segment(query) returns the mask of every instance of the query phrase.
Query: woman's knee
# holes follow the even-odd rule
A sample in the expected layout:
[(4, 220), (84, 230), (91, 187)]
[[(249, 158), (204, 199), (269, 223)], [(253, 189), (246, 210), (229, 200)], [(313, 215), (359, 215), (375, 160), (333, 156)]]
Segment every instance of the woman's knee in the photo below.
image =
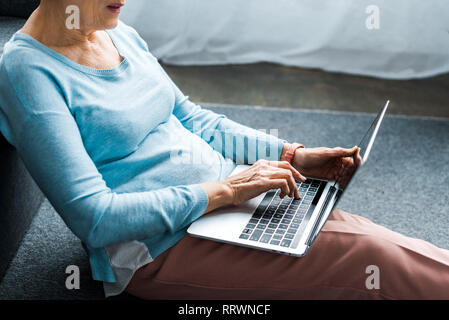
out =
[(443, 262), (448, 258), (443, 251), (430, 252), (420, 245), (413, 246), (413, 239), (394, 233), (378, 232), (374, 229), (372, 233), (328, 232), (323, 232), (324, 250), (337, 253), (332, 257), (334, 263), (333, 267), (334, 271), (327, 284), (334, 286), (349, 287), (386, 298), (401, 299), (449, 299), (449, 266)]

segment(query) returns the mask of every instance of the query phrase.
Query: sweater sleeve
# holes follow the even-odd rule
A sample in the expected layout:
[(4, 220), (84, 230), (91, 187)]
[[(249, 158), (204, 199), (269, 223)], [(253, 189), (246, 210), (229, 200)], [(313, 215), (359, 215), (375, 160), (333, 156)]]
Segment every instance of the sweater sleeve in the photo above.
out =
[(224, 156), (231, 159), (235, 162), (241, 164), (252, 164), (261, 159), (276, 161), (280, 159), (283, 147), (286, 141), (277, 138), (277, 130), (269, 129), (271, 134), (248, 127), (231, 120), (224, 116), (202, 108), (185, 97), (179, 89), (173, 84), (174, 89), (176, 93), (176, 102), (174, 114), (187, 129), (196, 134), (206, 141), (209, 145)]
[(0, 94), (0, 129), (10, 142), (15, 146), (29, 171), (41, 189), (75, 235), (90, 247), (97, 248), (106, 246), (111, 243), (152, 238), (166, 232), (172, 233), (185, 227), (204, 213), (208, 203), (207, 194), (200, 185), (191, 185), (166, 188), (154, 191), (118, 194), (111, 191), (106, 184), (84, 147), (77, 124), (69, 110), (61, 90), (56, 81), (37, 64), (31, 64), (9, 57), (13, 61), (2, 61), (0, 72), (1, 89)]

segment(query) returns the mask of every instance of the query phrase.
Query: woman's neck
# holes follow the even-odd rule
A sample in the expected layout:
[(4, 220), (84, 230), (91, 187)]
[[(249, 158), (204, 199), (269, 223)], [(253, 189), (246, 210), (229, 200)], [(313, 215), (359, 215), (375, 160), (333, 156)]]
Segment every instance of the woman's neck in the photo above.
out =
[(84, 27), (81, 25), (79, 29), (71, 29), (67, 28), (65, 23), (68, 16), (65, 13), (65, 8), (57, 3), (58, 1), (51, 1), (51, 7), (45, 5), (46, 1), (43, 1), (39, 7), (32, 14), (20, 32), (31, 36), (43, 44), (65, 56), (69, 59), (79, 64), (96, 69), (111, 69), (117, 67), (123, 60), (118, 51), (107, 34), (103, 31)]
[(32, 14), (20, 32), (28, 34), (42, 43), (50, 47), (67, 47), (88, 45), (93, 42), (94, 42), (97, 36), (96, 30), (87, 28), (82, 26), (78, 29), (69, 29), (66, 25), (67, 14), (65, 12), (65, 7), (56, 1), (51, 1), (51, 5), (49, 2), (43, 1), (37, 9)]

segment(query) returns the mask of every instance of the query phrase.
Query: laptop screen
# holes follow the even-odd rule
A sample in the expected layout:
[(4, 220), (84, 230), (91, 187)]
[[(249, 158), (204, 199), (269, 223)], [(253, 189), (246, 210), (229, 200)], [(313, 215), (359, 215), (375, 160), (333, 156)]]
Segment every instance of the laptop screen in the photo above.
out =
[(358, 146), (360, 150), (358, 154), (354, 156), (353, 160), (356, 165), (350, 172), (343, 172), (346, 176), (337, 178), (338, 183), (334, 183), (334, 187), (338, 189), (342, 192), (346, 189), (350, 182), (353, 178), (355, 176), (356, 172), (361, 165), (366, 162), (368, 158), (382, 121), (389, 104), (388, 100), (385, 105), (379, 113), (357, 146)]
[(326, 215), (320, 216), (319, 221), (313, 229), (308, 242), (311, 245), (319, 233), (335, 207), (341, 198), (345, 190), (353, 179), (361, 165), (366, 162), (368, 158), (381, 123), (383, 119), (389, 104), (388, 100), (385, 105), (379, 113), (367, 131), (358, 145), (359, 149), (359, 153), (354, 156), (353, 160), (356, 164), (356, 166), (352, 168), (351, 172), (344, 172), (344, 177), (341, 175), (330, 189), (326, 198), (331, 199), (336, 193), (336, 198), (331, 208), (328, 208), (329, 205), (325, 205), (322, 209), (322, 213), (327, 212)]
[(361, 141), (358, 145), (361, 150), (360, 155), (364, 162), (367, 160), (379, 128), (389, 104), (389, 101), (387, 101), (386, 104), (373, 122)]

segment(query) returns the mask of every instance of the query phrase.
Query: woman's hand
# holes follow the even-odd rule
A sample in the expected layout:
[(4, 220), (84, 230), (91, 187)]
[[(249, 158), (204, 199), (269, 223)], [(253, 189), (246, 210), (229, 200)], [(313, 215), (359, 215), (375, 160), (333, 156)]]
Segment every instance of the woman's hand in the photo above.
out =
[(272, 161), (260, 160), (249, 168), (238, 174), (231, 176), (224, 181), (233, 192), (233, 204), (240, 204), (265, 192), (272, 189), (281, 189), (280, 195), (282, 199), (286, 195), (293, 198), (298, 198), (300, 197), (295, 180), (304, 181), (307, 179), (302, 175), (289, 163), (285, 161)]
[(356, 146), (351, 149), (338, 148), (326, 148), (322, 147), (318, 148), (301, 148), (296, 150), (292, 163), (294, 167), (306, 176), (311, 177), (338, 181), (341, 187), (345, 187), (356, 170), (361, 164), (362, 160), (359, 154), (360, 152), (360, 148)]
[(301, 174), (289, 163), (285, 161), (275, 161), (259, 160), (249, 168), (222, 181), (201, 184), (209, 196), (209, 204), (206, 213), (224, 205), (232, 204), (237, 205), (242, 203), (272, 189), (281, 189), (281, 199), (287, 195), (296, 198), (300, 198), (295, 179), (303, 182), (307, 179)]

